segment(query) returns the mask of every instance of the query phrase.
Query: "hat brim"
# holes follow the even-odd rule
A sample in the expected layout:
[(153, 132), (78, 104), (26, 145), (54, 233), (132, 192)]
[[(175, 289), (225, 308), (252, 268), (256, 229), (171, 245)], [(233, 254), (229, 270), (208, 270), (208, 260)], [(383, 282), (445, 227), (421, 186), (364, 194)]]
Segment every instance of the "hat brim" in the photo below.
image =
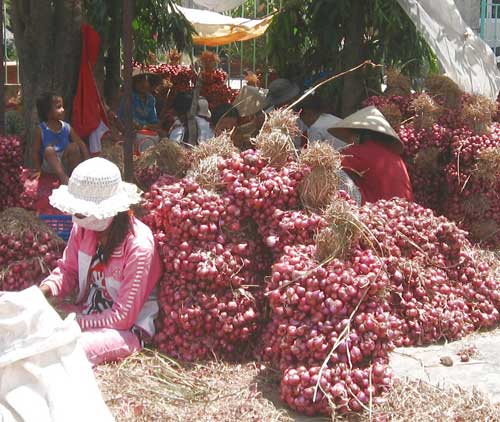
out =
[[(336, 127), (328, 129), (328, 132), (335, 137), (347, 143), (351, 143), (351, 137), (354, 132), (364, 129), (360, 128), (338, 128)], [(365, 130), (380, 134), (385, 136), (386, 144), (388, 144), (397, 154), (401, 155), (404, 150), (404, 145), (400, 139), (394, 137), (389, 134), (382, 132), (378, 132), (371, 129), (365, 129)]]
[(62, 185), (53, 191), (49, 199), (50, 204), (54, 207), (67, 214), (73, 215), (80, 214), (88, 217), (92, 216), (98, 219), (110, 218), (115, 216), (119, 213), (129, 210), (130, 206), (139, 203), (141, 199), (140, 193), (136, 185), (124, 182), (121, 183), (115, 195), (99, 203), (85, 200), (78, 198), (69, 192), (67, 185)]
[(396, 132), (385, 118), (383, 114), (374, 106), (369, 106), (356, 112), (329, 128), (328, 132), (334, 136), (344, 140), (348, 139), (353, 132), (366, 130), (384, 135), (384, 136), (400, 155), (404, 149), (404, 145)]
[(297, 97), (300, 93), (300, 89), (298, 85), (294, 85), (291, 89), (287, 94), (278, 96), (268, 93), (266, 100), (265, 108), (268, 108), (272, 106), (278, 107), (288, 103)]

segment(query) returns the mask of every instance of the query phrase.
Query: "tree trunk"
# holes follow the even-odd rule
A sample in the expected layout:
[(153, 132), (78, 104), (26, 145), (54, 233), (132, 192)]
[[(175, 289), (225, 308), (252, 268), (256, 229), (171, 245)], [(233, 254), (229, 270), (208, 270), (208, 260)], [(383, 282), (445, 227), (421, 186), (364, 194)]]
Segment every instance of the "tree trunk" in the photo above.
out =
[(4, 43), (4, 33), (3, 29), (4, 21), (4, 1), (0, 0), (0, 100), (1, 98), (0, 107), (0, 135), (5, 135), (5, 97), (5, 71), (4, 62), (5, 58)]
[(23, 111), (26, 128), (25, 149), (25, 165), (31, 165), (33, 133), (38, 120), (36, 108), (36, 100), (40, 94), (46, 91), (52, 91), (64, 98), (66, 113), (66, 120), (70, 120), (72, 103), (77, 84), (81, 49), (81, 27), (82, 19), (81, 0), (11, 0), (10, 13), (17, 51), (19, 59), (23, 101)]
[[(364, 9), (363, 4), (365, 0), (351, 0), (351, 8), (350, 17), (346, 23), (346, 41), (343, 54), (344, 60), (344, 69), (348, 70), (360, 64), (366, 59), (366, 55), (364, 45)], [(362, 71), (356, 71), (345, 76), (344, 81), (342, 101), (342, 116), (345, 117), (357, 110), (364, 96), (364, 76)]]
[(121, 5), (112, 4), (110, 8), (110, 26), (107, 53), (105, 60), (105, 69), (104, 94), (107, 104), (115, 110), (118, 106), (120, 94), (121, 76), (121, 47), (120, 42), (122, 30), (122, 26)]

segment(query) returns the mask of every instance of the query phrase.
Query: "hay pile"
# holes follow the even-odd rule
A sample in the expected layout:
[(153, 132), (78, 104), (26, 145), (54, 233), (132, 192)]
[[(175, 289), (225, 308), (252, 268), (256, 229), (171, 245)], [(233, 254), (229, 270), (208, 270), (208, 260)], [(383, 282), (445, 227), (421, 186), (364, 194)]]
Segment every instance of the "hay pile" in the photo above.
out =
[(229, 158), (238, 153), (238, 150), (233, 143), (229, 133), (223, 133), (222, 135), (211, 139), (193, 148), (191, 155), (191, 167), (185, 176), (193, 179), (202, 187), (206, 189), (216, 191), (222, 187), (219, 169), (219, 163), (223, 160)]
[(463, 119), (474, 132), (474, 133), (482, 135), (490, 132), (493, 120), (497, 113), (497, 103), (481, 95), (473, 95), (465, 100), (462, 111)]
[(425, 87), (427, 92), (443, 101), (445, 107), (452, 109), (459, 109), (463, 92), (457, 84), (447, 76), (441, 75), (431, 75), (425, 79)]
[(491, 403), (487, 397), (476, 390), (470, 392), (457, 387), (443, 388), (434, 386), (422, 381), (404, 380), (398, 380), (387, 396), (384, 404), (373, 407), (362, 416), (360, 422), (476, 422), (500, 421), (500, 406)]
[(417, 129), (428, 129), (432, 127), (438, 120), (440, 116), (443, 111), (441, 107), (426, 93), (421, 93), (416, 99), (412, 101), (411, 106), (412, 109), (415, 113), (414, 124)]
[(387, 96), (407, 96), (411, 94), (411, 88), (412, 88), (410, 79), (405, 75), (401, 74), (397, 69), (391, 68), (386, 71), (387, 82), (386, 80), (387, 88), (383, 95)]
[(105, 400), (116, 420), (121, 422), (156, 421), (252, 422), (256, 421), (277, 422), (293, 422), (287, 411), (276, 408), (270, 400), (263, 396), (260, 390), (261, 384), (269, 382), (260, 378), (259, 369), (252, 363), (238, 365), (215, 362), (201, 365), (182, 366), (174, 361), (155, 352), (144, 351), (119, 363), (100, 366), (95, 369), (97, 379)]
[(330, 203), (338, 191), (339, 187), (339, 172), (341, 168), (341, 156), (333, 147), (325, 143), (315, 143), (303, 151), (299, 159), (300, 164), (307, 166), (311, 171), (300, 184), (299, 189), (300, 198), (304, 207), (309, 210), (320, 211), (325, 209)]

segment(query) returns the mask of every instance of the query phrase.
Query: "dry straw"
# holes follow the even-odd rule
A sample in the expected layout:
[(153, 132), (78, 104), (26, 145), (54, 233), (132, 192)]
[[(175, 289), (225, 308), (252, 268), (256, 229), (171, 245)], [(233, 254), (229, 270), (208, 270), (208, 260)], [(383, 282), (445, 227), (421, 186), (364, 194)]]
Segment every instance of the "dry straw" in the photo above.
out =
[(341, 168), (341, 158), (339, 153), (331, 146), (325, 143), (315, 143), (308, 148), (302, 151), (299, 159), (301, 164), (308, 167), (312, 171), (304, 178), (299, 187), (299, 193), (302, 203), (305, 208), (317, 211), (323, 210), (328, 206), (335, 196), (339, 188), (339, 178), (338, 173)]
[(186, 173), (190, 164), (189, 152), (183, 147), (177, 143), (167, 139), (164, 139), (155, 145), (149, 148), (136, 160), (135, 165), (136, 169), (140, 170), (150, 168), (158, 168), (162, 174), (166, 174), (177, 177), (183, 177)]
[(269, 166), (277, 168), (281, 168), (288, 162), (295, 152), (295, 148), (292, 137), (278, 128), (277, 128), (267, 132), (261, 132), (254, 140), (255, 147), (260, 151), (262, 158), (268, 162)]
[(318, 232), (315, 239), (316, 243), (316, 256), (319, 262), (326, 262), (336, 258), (345, 257), (352, 251), (352, 247), (360, 238), (362, 234), (362, 227), (359, 221), (359, 217), (357, 209), (346, 201), (341, 199), (331, 201), (330, 205), (325, 211), (324, 216), (329, 226)]
[(488, 148), (480, 152), (476, 166), (476, 176), (491, 188), (495, 187), (500, 181), (500, 147), (491, 147), (493, 148)]
[(397, 70), (393, 68), (389, 68), (386, 72), (387, 81), (386, 79), (387, 88), (383, 95), (390, 96), (401, 96), (405, 97), (410, 95), (412, 87), (410, 79), (407, 76), (402, 74)]
[(0, 213), (0, 233), (11, 235), (21, 234), (27, 231), (31, 231), (35, 238), (40, 235), (48, 233), (53, 238), (59, 239), (54, 231), (36, 216), (35, 212), (28, 211), (22, 208), (9, 208)]
[(458, 109), (460, 106), (461, 99), (463, 92), (455, 82), (446, 76), (442, 75), (432, 75), (426, 78), (425, 85), (426, 91), (432, 95), (442, 99), (446, 108), (451, 109)]
[(403, 120), (403, 116), (399, 107), (394, 104), (390, 103), (380, 107), (380, 110), (386, 119), (393, 128), (397, 130), (401, 125)]
[(485, 97), (478, 95), (474, 95), (466, 99), (462, 111), (462, 115), (463, 119), (476, 134), (488, 134), (491, 130), (491, 125), (497, 112), (497, 103)]
[(375, 406), (357, 420), (363, 422), (385, 421), (392, 422), (491, 422), (500, 420), (500, 406), (493, 404), (487, 396), (477, 390), (468, 391), (455, 386), (447, 388), (432, 385), (423, 381), (405, 379), (396, 381), (383, 403)]
[(437, 121), (442, 113), (442, 109), (427, 93), (421, 93), (416, 99), (411, 102), (411, 107), (415, 114), (414, 120), (414, 124), (416, 129), (428, 129), (432, 127)]
[(288, 411), (276, 407), (274, 402), (279, 403), (279, 383), (278, 374), (270, 371), (261, 371), (254, 363), (236, 364), (221, 362), (211, 362), (204, 364), (181, 364), (156, 352), (144, 351), (115, 364), (102, 365), (96, 368), (96, 377), (106, 403), (117, 421), (126, 422), (172, 421), (243, 422), (265, 421), (270, 422), (291, 422), (296, 419), (289, 416)]
[(191, 163), (194, 168), (199, 162), (211, 156), (217, 156), (225, 159), (230, 157), (234, 154), (238, 153), (238, 150), (232, 141), (229, 133), (225, 132), (217, 137), (210, 139), (203, 143), (194, 147), (191, 154)]
[(197, 182), (204, 189), (216, 191), (220, 189), (223, 185), (220, 178), (220, 175), (218, 166), (221, 159), (218, 155), (213, 155), (208, 157), (201, 160), (188, 171), (186, 177), (190, 178)]

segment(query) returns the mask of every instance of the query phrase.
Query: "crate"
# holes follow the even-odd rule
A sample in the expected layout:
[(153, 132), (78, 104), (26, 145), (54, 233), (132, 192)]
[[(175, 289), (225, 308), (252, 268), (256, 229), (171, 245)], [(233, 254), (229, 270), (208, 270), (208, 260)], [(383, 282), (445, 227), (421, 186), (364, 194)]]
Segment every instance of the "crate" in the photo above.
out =
[(57, 233), (57, 235), (67, 242), (69, 238), (71, 230), (73, 225), (72, 220), (72, 216), (66, 215), (39, 215), (39, 218), (43, 221)]

